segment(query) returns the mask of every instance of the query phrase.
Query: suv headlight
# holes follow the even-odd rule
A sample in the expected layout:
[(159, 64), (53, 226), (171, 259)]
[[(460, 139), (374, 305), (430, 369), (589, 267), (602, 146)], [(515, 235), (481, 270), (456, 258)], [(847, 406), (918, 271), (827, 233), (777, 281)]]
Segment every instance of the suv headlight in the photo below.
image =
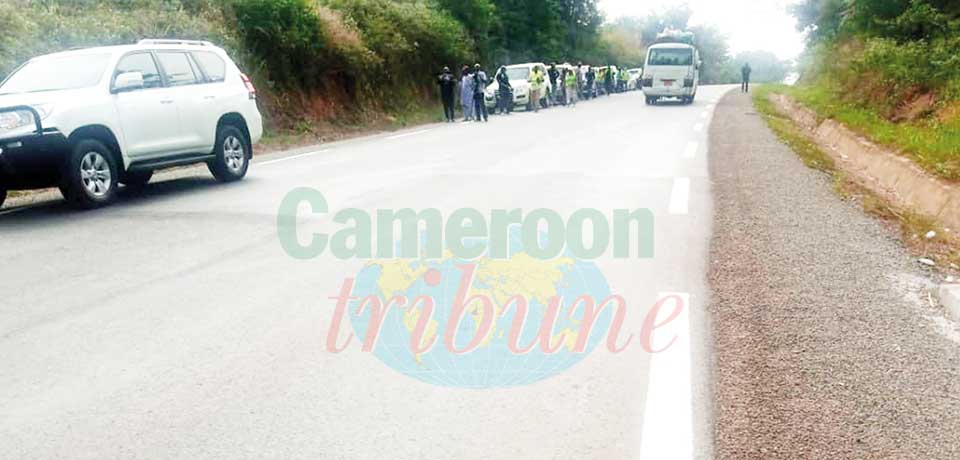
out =
[[(10, 131), (29, 126), (31, 127), (36, 125), (35, 115), (31, 111), (23, 109), (0, 112), (0, 132)], [(41, 120), (43, 117), (41, 114)]]

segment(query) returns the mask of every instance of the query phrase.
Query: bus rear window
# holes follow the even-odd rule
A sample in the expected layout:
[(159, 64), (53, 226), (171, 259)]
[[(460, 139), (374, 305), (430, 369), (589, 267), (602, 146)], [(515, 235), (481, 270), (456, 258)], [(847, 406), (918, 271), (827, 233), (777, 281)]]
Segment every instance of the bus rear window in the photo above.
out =
[(689, 66), (693, 64), (693, 50), (688, 48), (679, 48), (675, 49), (663, 48), (661, 49), (651, 49), (648, 61), (648, 65), (659, 66)]

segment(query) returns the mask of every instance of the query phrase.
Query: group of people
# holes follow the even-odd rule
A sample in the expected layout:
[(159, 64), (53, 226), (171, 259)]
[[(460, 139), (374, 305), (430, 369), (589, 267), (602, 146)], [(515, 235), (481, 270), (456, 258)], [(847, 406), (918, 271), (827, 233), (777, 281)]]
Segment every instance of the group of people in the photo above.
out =
[(459, 79), (454, 75), (449, 67), (445, 67), (437, 80), (440, 87), (446, 122), (454, 122), (456, 117), (455, 110), (455, 95), (459, 84), (460, 91), (460, 100), (465, 121), (488, 121), (488, 114), (484, 98), (484, 92), (487, 85), (487, 76), (478, 63), (472, 69), (468, 66), (463, 67)]
[[(580, 64), (575, 68), (553, 64), (547, 70), (538, 65), (533, 68), (528, 78), (530, 91), (530, 107), (537, 113), (541, 107), (541, 102), (549, 98), (548, 104), (574, 107), (579, 99), (589, 99), (601, 94), (609, 95), (615, 92), (626, 90), (631, 75), (624, 69), (618, 72), (612, 67), (596, 68)], [(445, 121), (452, 123), (456, 121), (456, 100), (459, 87), (459, 99), (464, 121), (488, 122), (489, 115), (485, 99), (485, 91), (490, 81), (479, 63), (472, 66), (463, 66), (458, 78), (449, 67), (444, 67), (438, 79), (444, 110)], [(514, 104), (513, 88), (506, 66), (501, 66), (495, 75), (498, 88), (496, 96), (497, 104), (493, 109), (494, 113), (511, 114)]]

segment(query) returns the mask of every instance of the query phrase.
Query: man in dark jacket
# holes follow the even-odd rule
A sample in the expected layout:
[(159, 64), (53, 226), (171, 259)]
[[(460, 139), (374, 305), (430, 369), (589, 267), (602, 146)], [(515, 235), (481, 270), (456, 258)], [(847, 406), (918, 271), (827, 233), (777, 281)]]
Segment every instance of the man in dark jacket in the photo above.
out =
[(444, 109), (444, 114), (446, 121), (452, 123), (455, 119), (454, 103), (457, 80), (448, 67), (444, 67), (442, 72), (438, 79), (438, 84), (440, 87), (441, 97)]
[(552, 63), (548, 71), (548, 78), (549, 76), (551, 94), (554, 100), (550, 102), (554, 104), (558, 103), (556, 97), (559, 92), (557, 84), (560, 74), (558, 69), (556, 63)]
[(499, 88), (498, 107), (500, 114), (509, 114), (512, 112), (513, 104), (513, 93), (506, 67), (502, 66), (499, 70), (496, 77)]
[(596, 73), (592, 65), (588, 70), (586, 74), (586, 94), (585, 99), (589, 99), (595, 97), (594, 86), (596, 78)]
[(749, 92), (749, 88), (750, 78), (752, 71), (751, 67), (750, 67), (749, 63), (744, 63), (744, 65), (741, 69), (742, 79), (742, 92), (746, 93)]
[(483, 71), (479, 63), (477, 63), (474, 68), (474, 98), (476, 121), (479, 122), (481, 121), (488, 122), (488, 114), (484, 98), (485, 90), (487, 86), (487, 76)]

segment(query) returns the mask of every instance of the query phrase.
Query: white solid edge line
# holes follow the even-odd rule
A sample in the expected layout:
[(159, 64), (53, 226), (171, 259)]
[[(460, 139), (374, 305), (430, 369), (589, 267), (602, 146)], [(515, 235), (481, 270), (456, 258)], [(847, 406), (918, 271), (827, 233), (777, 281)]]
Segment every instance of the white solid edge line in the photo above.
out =
[(689, 213), (689, 199), (691, 182), (690, 178), (683, 177), (681, 178), (675, 178), (673, 184), (668, 209), (668, 213), (674, 215), (684, 215)]
[(691, 159), (695, 157), (697, 152), (699, 148), (699, 143), (695, 141), (689, 141), (687, 144), (683, 153), (683, 158)]
[(694, 125), (694, 131), (699, 132), (703, 130), (704, 128), (704, 124), (702, 123), (698, 123)]
[[(651, 339), (652, 346), (655, 350), (669, 342), (670, 338), (675, 337), (673, 344), (664, 351), (650, 355), (639, 458), (646, 459), (689, 460), (693, 458), (693, 416), (690, 342), (690, 297), (688, 293), (674, 292), (663, 292), (658, 295), (658, 301), (673, 296), (680, 298), (683, 303), (681, 311), (674, 320), (655, 330)], [(657, 324), (666, 320), (676, 307), (676, 302), (665, 302), (658, 314)]]
[(323, 150), (319, 150), (285, 157), (272, 160), (264, 161), (254, 164), (257, 166), (264, 166), (268, 165), (282, 162), (290, 160), (298, 159), (319, 154), (331, 151), (329, 149), (325, 149)]
[(386, 138), (390, 140), (403, 138), (421, 134), (422, 134), (432, 130), (430, 129), (423, 129), (425, 130), (420, 130), (412, 132), (395, 135)]

